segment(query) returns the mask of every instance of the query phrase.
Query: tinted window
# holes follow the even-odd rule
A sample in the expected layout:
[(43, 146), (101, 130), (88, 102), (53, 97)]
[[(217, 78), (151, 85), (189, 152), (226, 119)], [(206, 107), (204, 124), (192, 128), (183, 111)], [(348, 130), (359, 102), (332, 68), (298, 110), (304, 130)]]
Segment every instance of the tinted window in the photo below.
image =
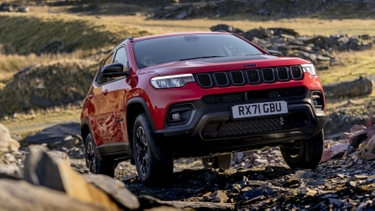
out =
[(100, 84), (107, 82), (107, 78), (105, 78), (101, 77), (100, 71), (102, 68), (104, 66), (112, 63), (113, 55), (112, 53), (110, 56), (100, 63), (100, 66), (99, 71), (97, 75), (96, 81), (99, 85)]
[(113, 63), (122, 63), (124, 66), (125, 67), (127, 66), (128, 60), (127, 55), (125, 49), (126, 48), (121, 48), (117, 50)]
[(138, 67), (141, 68), (158, 64), (182, 60), (187, 60), (200, 57), (218, 57), (241, 56), (247, 56), (263, 54), (262, 52), (247, 42), (235, 36), (228, 34), (200, 34), (196, 35), (187, 35), (173, 36), (140, 41), (132, 43)]

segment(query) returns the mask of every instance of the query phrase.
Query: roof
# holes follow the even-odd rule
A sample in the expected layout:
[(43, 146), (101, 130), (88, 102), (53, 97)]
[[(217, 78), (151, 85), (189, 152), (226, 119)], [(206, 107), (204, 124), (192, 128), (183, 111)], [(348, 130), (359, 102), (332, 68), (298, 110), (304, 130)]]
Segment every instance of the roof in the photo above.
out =
[(138, 41), (152, 39), (166, 37), (172, 36), (187, 35), (204, 34), (229, 34), (226, 32), (179, 32), (175, 33), (171, 33), (159, 34), (154, 35), (146, 36), (135, 38), (134, 39), (135, 42)]

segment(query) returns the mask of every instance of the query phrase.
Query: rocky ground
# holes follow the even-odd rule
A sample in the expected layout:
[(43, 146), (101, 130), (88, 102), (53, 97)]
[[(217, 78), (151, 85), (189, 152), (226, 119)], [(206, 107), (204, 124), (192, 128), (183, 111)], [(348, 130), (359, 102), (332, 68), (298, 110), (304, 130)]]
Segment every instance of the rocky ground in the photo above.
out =
[[(121, 189), (126, 189), (131, 191), (141, 204), (147, 204), (152, 207), (164, 205), (174, 209), (185, 208), (194, 208), (198, 210), (256, 210), (260, 209), (281, 210), (287, 209), (304, 210), (371, 210), (375, 209), (373, 202), (375, 198), (375, 153), (375, 137), (371, 136), (375, 133), (375, 129), (370, 118), (365, 125), (356, 125), (346, 132), (342, 132), (339, 138), (326, 140), (324, 156), (320, 165), (315, 170), (290, 169), (283, 160), (279, 149), (275, 147), (247, 152), (238, 152), (233, 155), (232, 168), (226, 171), (219, 169), (204, 169), (199, 158), (191, 158), (179, 159), (175, 161), (175, 171), (173, 179), (168, 185), (149, 187), (145, 186), (138, 181), (135, 168), (130, 162), (123, 162), (118, 165), (115, 171), (115, 181), (119, 182), (124, 185)], [(11, 135), (5, 136), (6, 129), (2, 130), (0, 161), (0, 183), (10, 178), (26, 178), (30, 171), (30, 163), (26, 157), (30, 155), (33, 148), (45, 148), (50, 156), (71, 165), (69, 166), (84, 177), (88, 175), (88, 170), (85, 166), (83, 145), (78, 131), (79, 123), (72, 122), (57, 125), (47, 128), (39, 133), (28, 136), (20, 146), (14, 140), (8, 142), (3, 140), (12, 140)], [(43, 175), (39, 181), (38, 185), (49, 186), (40, 181), (49, 179), (43, 171)], [(39, 161), (38, 166), (46, 166)], [(137, 210), (143, 210), (142, 206)], [(39, 175), (37, 169), (35, 174)]]

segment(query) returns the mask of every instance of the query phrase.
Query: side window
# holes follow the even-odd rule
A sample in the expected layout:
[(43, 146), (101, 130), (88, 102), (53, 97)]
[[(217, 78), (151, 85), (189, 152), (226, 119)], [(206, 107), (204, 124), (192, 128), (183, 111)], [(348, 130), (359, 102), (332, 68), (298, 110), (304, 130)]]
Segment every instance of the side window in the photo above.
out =
[[(99, 71), (106, 65), (111, 64), (113, 59), (113, 54), (111, 54), (107, 59), (101, 62), (100, 66)], [(97, 75), (97, 79), (96, 80), (98, 84), (102, 84), (107, 82), (108, 80), (108, 78), (101, 77), (100, 71)]]
[(113, 55), (112, 53), (111, 56), (110, 56), (105, 60), (104, 65), (104, 66), (112, 63)]
[(122, 48), (118, 49), (115, 56), (113, 64), (114, 63), (122, 63), (124, 67), (124, 69), (126, 69), (128, 61), (128, 60), (125, 48)]

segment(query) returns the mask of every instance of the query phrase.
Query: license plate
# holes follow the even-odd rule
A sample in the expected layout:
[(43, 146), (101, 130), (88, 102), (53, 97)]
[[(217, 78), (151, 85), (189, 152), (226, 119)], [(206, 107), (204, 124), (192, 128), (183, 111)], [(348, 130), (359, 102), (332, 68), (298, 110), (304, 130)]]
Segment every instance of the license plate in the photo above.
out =
[(233, 119), (244, 118), (250, 117), (263, 116), (279, 114), (284, 114), (288, 113), (288, 106), (286, 101), (277, 101), (273, 102), (268, 102), (260, 103), (246, 104), (236, 105), (232, 106), (232, 115)]

